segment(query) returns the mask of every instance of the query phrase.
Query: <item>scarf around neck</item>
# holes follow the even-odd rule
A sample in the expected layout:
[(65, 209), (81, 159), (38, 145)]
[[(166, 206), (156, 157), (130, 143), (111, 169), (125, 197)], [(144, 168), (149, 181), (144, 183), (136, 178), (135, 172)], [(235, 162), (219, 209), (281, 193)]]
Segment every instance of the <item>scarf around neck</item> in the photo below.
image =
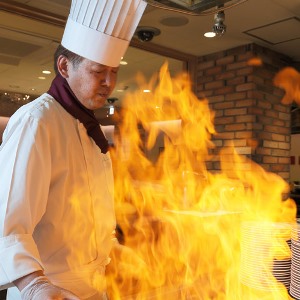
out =
[(101, 150), (102, 153), (106, 153), (108, 150), (108, 142), (103, 133), (101, 129), (98, 121), (95, 116), (93, 111), (86, 108), (81, 104), (74, 94), (65, 78), (64, 79), (59, 73), (53, 80), (49, 90), (47, 93), (49, 94), (57, 101), (61, 104), (63, 108), (75, 118), (79, 120), (85, 127), (89, 136), (90, 136)]

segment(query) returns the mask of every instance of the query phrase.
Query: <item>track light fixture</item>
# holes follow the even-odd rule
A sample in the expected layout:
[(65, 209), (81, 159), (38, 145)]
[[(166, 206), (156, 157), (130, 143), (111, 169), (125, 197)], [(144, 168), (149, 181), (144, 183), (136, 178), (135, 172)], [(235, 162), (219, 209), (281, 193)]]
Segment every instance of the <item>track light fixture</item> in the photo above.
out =
[(224, 24), (225, 18), (225, 14), (223, 10), (219, 11), (214, 15), (214, 24), (211, 32), (206, 32), (203, 36), (211, 38), (209, 37), (221, 36), (225, 34), (227, 26)]
[(219, 12), (215, 14), (214, 19), (215, 24), (214, 24), (213, 28), (213, 32), (217, 33), (216, 34), (216, 36), (222, 36), (226, 31), (226, 27), (227, 27), (224, 23), (225, 19), (225, 15), (224, 11), (219, 11)]

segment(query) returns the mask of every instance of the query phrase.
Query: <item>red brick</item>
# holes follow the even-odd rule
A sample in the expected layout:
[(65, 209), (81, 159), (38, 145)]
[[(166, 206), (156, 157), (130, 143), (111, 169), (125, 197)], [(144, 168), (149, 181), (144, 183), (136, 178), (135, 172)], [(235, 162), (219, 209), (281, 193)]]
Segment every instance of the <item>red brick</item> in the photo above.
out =
[(273, 140), (273, 134), (269, 132), (261, 131), (263, 132), (259, 132), (258, 134), (258, 138), (260, 138), (262, 140)]
[(255, 90), (250, 90), (248, 91), (247, 92), (247, 97), (250, 98), (263, 101), (264, 99), (265, 101), (264, 94), (259, 91)]
[(291, 150), (290, 149), (290, 143), (279, 142), (278, 145), (279, 149)]
[(239, 69), (247, 67), (247, 62), (235, 62), (237, 63), (232, 63), (227, 65), (226, 68), (228, 70), (232, 70)]
[(224, 124), (232, 124), (234, 121), (234, 117), (225, 117), (221, 118), (216, 118), (214, 123), (217, 125)]
[(213, 77), (214, 76), (201, 76), (203, 77), (198, 77), (197, 82), (198, 83), (203, 83), (212, 82), (214, 80)]
[(217, 140), (213, 140), (213, 143), (216, 145), (214, 146), (221, 147), (223, 146), (223, 140), (219, 139)]
[(243, 76), (239, 76), (237, 77), (236, 77), (232, 79), (227, 80), (226, 83), (228, 85), (237, 85), (244, 84), (246, 82), (246, 78)]
[(264, 129), (267, 131), (281, 134), (289, 134), (290, 132), (290, 128), (284, 128), (276, 126), (272, 126), (266, 125)]
[(213, 61), (204, 61), (206, 62), (202, 62), (198, 64), (197, 68), (200, 70), (202, 70), (210, 68), (214, 66), (215, 64), (215, 62)]
[(237, 61), (247, 61), (248, 63), (249, 59), (250, 59), (254, 57), (255, 56), (253, 52), (252, 51), (248, 51), (248, 52), (241, 54), (237, 55)]
[(236, 76), (235, 72), (223, 72), (220, 74), (215, 75), (216, 80), (224, 79), (228, 79), (232, 78)]
[(263, 163), (278, 163), (278, 159), (277, 157), (269, 156), (264, 156), (263, 159)]
[(257, 103), (258, 107), (260, 107), (264, 109), (270, 109), (272, 108), (272, 104), (268, 102), (264, 101), (258, 101)]
[(229, 109), (225, 111), (225, 115), (228, 116), (238, 115), (238, 116), (242, 115), (246, 115), (247, 113), (247, 109), (245, 108), (236, 108), (232, 109)]
[(263, 115), (259, 115), (258, 117), (257, 115), (258, 123), (261, 123), (265, 125), (271, 125), (273, 124), (272, 120), (273, 122), (273, 119), (269, 117), (267, 117)]
[(274, 141), (265, 140), (264, 142), (263, 140), (263, 146), (267, 148), (271, 148), (278, 149), (278, 142)]
[(252, 90), (256, 88), (256, 85), (253, 83), (244, 83), (246, 84), (241, 84), (236, 86), (236, 91), (238, 92)]
[(221, 73), (222, 71), (222, 67), (220, 66), (216, 66), (212, 68), (210, 68), (205, 70), (205, 76), (215, 75)]
[(262, 84), (260, 85), (266, 84), (265, 81), (265, 79), (254, 75), (249, 75), (248, 77), (248, 81), (251, 82), (253, 82), (257, 84)]
[(290, 164), (290, 157), (279, 157), (278, 159), (278, 163), (285, 164)]
[(225, 95), (225, 99), (226, 101), (229, 100), (238, 100), (245, 99), (246, 95), (246, 93), (245, 92), (241, 92), (239, 93), (234, 93)]
[(285, 124), (285, 122), (281, 120), (277, 119), (273, 119), (273, 125), (282, 127), (282, 126), (286, 127)]
[(227, 86), (225, 87), (224, 87), (217, 89), (214, 91), (214, 95), (218, 95), (223, 94), (223, 95), (233, 93), (234, 91), (234, 86)]
[(251, 107), (255, 105), (256, 105), (256, 100), (250, 99), (245, 99), (247, 100), (242, 100), (236, 101), (236, 107)]
[(256, 154), (267, 155), (271, 155), (271, 149), (267, 148), (257, 148), (256, 152), (258, 153)]
[(210, 96), (208, 100), (210, 103), (216, 103), (223, 102), (225, 100), (225, 96), (223, 95), (218, 95), (216, 96)]
[(274, 164), (270, 165), (271, 169), (269, 169), (273, 172), (279, 172), (288, 171), (287, 166), (282, 164)]
[(246, 67), (241, 69), (240, 69), (236, 71), (236, 75), (238, 76), (243, 75), (248, 75), (253, 73), (253, 67)]
[(277, 156), (286, 157), (290, 155), (290, 152), (287, 150), (276, 149), (272, 149), (272, 150), (271, 154)]
[(225, 128), (226, 131), (242, 131), (246, 129), (246, 127), (245, 123), (238, 123), (236, 124), (226, 125)]
[(226, 102), (217, 103), (214, 105), (214, 109), (224, 109), (233, 108), (235, 105), (235, 103), (231, 101), (232, 102), (228, 102), (228, 101)]
[(201, 98), (206, 98), (210, 97), (213, 93), (213, 91), (206, 91), (204, 90), (200, 93), (198, 93), (198, 97)]
[(224, 57), (216, 60), (216, 65), (227, 65), (234, 62), (235, 58), (232, 54), (231, 56)]
[(279, 115), (279, 119), (289, 121), (291, 117), (290, 113), (284, 113), (280, 112)]
[(281, 112), (290, 114), (290, 106), (288, 105), (278, 104), (274, 104), (274, 110)]
[(242, 131), (240, 132), (236, 132), (235, 135), (236, 138), (240, 138), (249, 139), (253, 137), (253, 132), (249, 131)]
[(225, 141), (224, 146), (229, 146), (233, 145), (235, 147), (243, 147), (247, 146), (247, 140), (245, 139), (234, 139), (236, 140), (228, 141), (229, 140)]
[(215, 118), (222, 117), (224, 116), (224, 111), (222, 110), (216, 110), (215, 113)]
[(249, 107), (248, 109), (248, 113), (251, 114), (258, 115), (262, 115), (264, 114), (264, 110), (261, 108), (260, 108), (253, 106), (254, 107)]
[(204, 88), (209, 90), (212, 89), (216, 89), (220, 88), (224, 86), (224, 81), (222, 80), (218, 80), (220, 81), (215, 81), (207, 83), (204, 86)]
[(272, 140), (280, 142), (284, 142), (285, 140), (285, 135), (275, 134), (277, 133), (273, 133), (271, 134)]
[(279, 116), (278, 112), (277, 112), (273, 110), (266, 110), (265, 113), (265, 115), (274, 119), (278, 119), (279, 117)]
[(242, 122), (249, 123), (254, 123), (256, 121), (256, 117), (252, 115), (245, 115), (241, 116), (236, 116), (236, 122), (238, 123)]
[(226, 139), (231, 139), (231, 141), (234, 137), (234, 133), (232, 132), (222, 132), (221, 134), (221, 132), (216, 135), (218, 138), (221, 138), (225, 140)]

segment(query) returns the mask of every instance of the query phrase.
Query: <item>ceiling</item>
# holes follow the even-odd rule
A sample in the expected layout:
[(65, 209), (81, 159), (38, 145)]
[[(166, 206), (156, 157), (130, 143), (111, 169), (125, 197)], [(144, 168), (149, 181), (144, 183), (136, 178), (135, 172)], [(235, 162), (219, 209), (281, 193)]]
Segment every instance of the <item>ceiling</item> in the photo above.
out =
[[(151, 42), (140, 42), (134, 37), (132, 45), (125, 54), (124, 59), (129, 64), (120, 66), (117, 86), (112, 96), (118, 99), (113, 105), (120, 107), (124, 93), (137, 89), (136, 75), (139, 71), (148, 79), (159, 70), (164, 62), (168, 61), (170, 71), (172, 75), (182, 70), (184, 66), (185, 53), (188, 57), (206, 55), (250, 43), (256, 43), (286, 55), (296, 62), (300, 62), (300, 0), (247, 0), (242, 3), (229, 8), (225, 9), (225, 23), (227, 27), (226, 34), (220, 37), (206, 38), (202, 35), (207, 31), (211, 31), (214, 21), (214, 15), (210, 10), (208, 15), (202, 16), (194, 16), (156, 8), (148, 5), (139, 26), (154, 27), (160, 30), (160, 34), (154, 37)], [(67, 0), (1, 0), (0, 5), (0, 92), (18, 93), (33, 95), (38, 95), (46, 91), (53, 78), (53, 54), (62, 37), (64, 26), (68, 13), (71, 1)], [(159, 54), (150, 52), (143, 49), (157, 49), (159, 46), (166, 50), (166, 57), (161, 50)], [(46, 69), (52, 71), (50, 75), (41, 74)], [(235, 4), (239, 0), (229, 0), (228, 4)], [(107, 112), (107, 107), (102, 112), (102, 118)], [(46, 79), (37, 79), (42, 76)]]

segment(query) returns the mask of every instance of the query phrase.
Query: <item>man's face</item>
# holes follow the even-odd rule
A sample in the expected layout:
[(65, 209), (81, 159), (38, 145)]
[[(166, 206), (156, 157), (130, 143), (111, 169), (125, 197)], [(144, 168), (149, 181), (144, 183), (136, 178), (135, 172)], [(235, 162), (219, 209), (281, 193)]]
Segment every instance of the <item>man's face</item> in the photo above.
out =
[(115, 86), (117, 78), (118, 67), (111, 67), (107, 66), (91, 61), (87, 59), (83, 59), (81, 63), (74, 67), (72, 63), (68, 63), (68, 76), (66, 79), (75, 95), (81, 103), (83, 105), (87, 108), (91, 110), (97, 109), (101, 107), (105, 104), (106, 99), (110, 96)]

